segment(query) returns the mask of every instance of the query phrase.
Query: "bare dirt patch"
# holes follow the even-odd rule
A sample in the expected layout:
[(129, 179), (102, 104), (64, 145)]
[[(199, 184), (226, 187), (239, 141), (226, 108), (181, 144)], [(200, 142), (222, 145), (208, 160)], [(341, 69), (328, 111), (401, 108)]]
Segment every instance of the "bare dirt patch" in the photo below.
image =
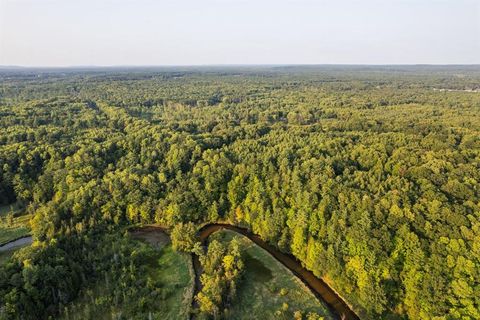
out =
[(170, 243), (170, 239), (168, 235), (159, 228), (146, 228), (144, 229), (138, 229), (131, 232), (132, 238), (145, 241), (153, 246), (158, 247), (156, 248), (161, 248)]

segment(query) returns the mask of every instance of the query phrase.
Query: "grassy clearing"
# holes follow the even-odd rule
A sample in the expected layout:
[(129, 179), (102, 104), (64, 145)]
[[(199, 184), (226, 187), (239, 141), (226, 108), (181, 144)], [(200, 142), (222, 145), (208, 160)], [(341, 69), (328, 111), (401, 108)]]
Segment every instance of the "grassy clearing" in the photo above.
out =
[[(190, 308), (193, 279), (191, 275), (191, 259), (189, 255), (174, 252), (167, 237), (150, 234), (133, 234), (135, 240), (131, 240), (140, 248), (148, 243), (153, 252), (142, 263), (145, 268), (139, 276), (144, 279), (148, 279), (147, 282), (155, 284), (155, 288), (146, 295), (154, 294), (158, 296), (153, 304), (141, 305), (143, 315), (147, 315), (147, 319), (188, 319)], [(133, 317), (128, 316), (142, 304), (143, 297), (139, 295), (137, 301), (128, 301), (120, 305), (116, 305), (111, 301), (115, 301), (114, 295), (119, 293), (108, 291), (105, 281), (100, 281), (93, 287), (83, 292), (62, 314), (60, 318), (72, 320), (83, 319), (145, 319), (144, 316)]]
[[(234, 236), (240, 237), (244, 253), (245, 271), (242, 279), (239, 284), (236, 298), (231, 304), (229, 312), (229, 319), (294, 319), (296, 310), (302, 313), (303, 319), (307, 319), (307, 314), (313, 312), (326, 319), (333, 319), (332, 315), (324, 304), (320, 303), (307, 287), (286, 268), (266, 251), (259, 247), (247, 238), (239, 235), (231, 231), (226, 230), (218, 232), (213, 236), (220, 240), (228, 241)], [(296, 317), (300, 314), (297, 312)]]
[(169, 308), (163, 308), (159, 314), (164, 319), (169, 319), (188, 318), (193, 290), (194, 274), (191, 259), (189, 255), (174, 252), (171, 245), (169, 236), (162, 232), (154, 231), (135, 231), (132, 235), (134, 239), (141, 240), (151, 245), (161, 251), (160, 257), (156, 257), (156, 261), (151, 261), (148, 265), (148, 273), (154, 279), (165, 285), (166, 290), (163, 291), (167, 297), (162, 302)]
[[(8, 242), (21, 237), (27, 236), (31, 231), (30, 227), (30, 223), (31, 215), (21, 215), (23, 212), (23, 208), (17, 203), (12, 204), (4, 206), (0, 206), (0, 246)], [(23, 247), (20, 246), (7, 251), (0, 252), (0, 264), (4, 263), (18, 250)], [(13, 211), (14, 216), (12, 221), (8, 221), (7, 216)]]
[(1, 245), (14, 239), (22, 237), (28, 235), (30, 231), (30, 229), (26, 227), (22, 227), (14, 228), (0, 226), (0, 245)]
[(157, 279), (168, 288), (168, 296), (163, 302), (163, 306), (160, 319), (187, 319), (188, 317), (191, 303), (191, 293), (194, 279), (192, 277), (190, 270), (191, 259), (189, 255), (185, 254), (180, 254), (173, 251), (171, 245), (164, 246), (163, 253), (158, 261), (158, 264), (152, 272), (156, 274)]
[(30, 232), (30, 223), (31, 215), (24, 215), (17, 217), (13, 218), (13, 222), (5, 221), (5, 217), (0, 224), (0, 245), (1, 245), (14, 239), (28, 235)]
[[(20, 237), (27, 236), (30, 232), (30, 223), (31, 215), (21, 214), (24, 213), (24, 208), (18, 203), (14, 203), (9, 205), (0, 206), (0, 245)], [(13, 213), (14, 216), (8, 217), (10, 213)]]

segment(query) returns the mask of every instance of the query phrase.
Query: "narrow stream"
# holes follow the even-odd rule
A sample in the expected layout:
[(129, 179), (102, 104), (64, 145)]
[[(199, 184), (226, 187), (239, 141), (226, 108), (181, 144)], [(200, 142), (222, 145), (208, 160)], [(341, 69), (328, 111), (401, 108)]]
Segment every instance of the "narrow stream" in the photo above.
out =
[[(318, 299), (325, 302), (334, 313), (338, 315), (340, 319), (351, 320), (359, 320), (358, 316), (338, 294), (327, 284), (321, 279), (317, 277), (310, 271), (304, 268), (299, 260), (292, 255), (281, 252), (276, 248), (268, 244), (257, 235), (243, 228), (227, 224), (207, 224), (199, 230), (199, 237), (204, 246), (210, 235), (217, 231), (224, 229), (230, 230), (245, 236), (269, 253), (297, 276), (301, 281), (307, 285)], [(201, 272), (198, 256), (194, 255), (194, 265), (196, 278), (195, 295), (200, 287), (199, 279)]]
[(30, 245), (32, 242), (32, 237), (30, 236), (26, 236), (9, 242), (1, 246), (0, 247), (0, 252), (8, 251), (17, 247), (21, 247), (26, 245)]
[[(306, 285), (319, 300), (326, 303), (333, 313), (343, 320), (359, 320), (358, 316), (338, 294), (326, 283), (322, 279), (317, 277), (310, 271), (304, 268), (299, 260), (292, 255), (284, 253), (264, 241), (257, 235), (244, 228), (228, 224), (216, 223), (205, 225), (200, 229), (198, 234), (202, 245), (206, 245), (210, 235), (223, 229), (227, 229), (247, 237), (256, 244), (265, 250), (286, 267)], [(193, 264), (195, 275), (195, 281), (194, 296), (198, 293), (201, 286), (200, 277), (202, 271), (198, 256), (192, 253)], [(151, 226), (147, 226), (134, 229), (138, 231), (145, 228), (151, 231), (155, 230), (162, 233), (168, 234), (167, 230), (161, 227)], [(191, 305), (195, 307), (197, 304), (194, 298)]]
[[(231, 230), (248, 238), (269, 253), (297, 276), (303, 282), (307, 285), (318, 299), (325, 302), (341, 319), (350, 320), (358, 320), (359, 318), (355, 313), (339, 295), (327, 284), (321, 279), (316, 277), (312, 272), (304, 268), (299, 260), (292, 255), (281, 252), (276, 248), (268, 244), (257, 235), (244, 228), (239, 227), (227, 224), (207, 224), (199, 230), (199, 237), (203, 245), (205, 245), (210, 235), (220, 230), (225, 229)], [(9, 242), (0, 247), (0, 252), (7, 251), (19, 247), (32, 244), (32, 236), (26, 236)], [(194, 296), (197, 294), (200, 287), (201, 266), (197, 255), (193, 255), (193, 262), (195, 274), (195, 288)], [(147, 227), (145, 228), (157, 230), (162, 233), (166, 233), (165, 229), (157, 227)]]

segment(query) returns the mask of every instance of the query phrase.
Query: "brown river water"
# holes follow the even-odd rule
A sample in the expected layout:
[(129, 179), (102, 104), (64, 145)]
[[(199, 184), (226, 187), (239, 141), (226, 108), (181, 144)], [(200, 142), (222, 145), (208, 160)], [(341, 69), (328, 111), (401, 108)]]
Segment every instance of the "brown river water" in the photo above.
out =
[[(352, 320), (359, 320), (358, 316), (340, 296), (323, 280), (317, 277), (310, 271), (304, 268), (299, 260), (293, 256), (282, 252), (273, 246), (268, 244), (257, 235), (244, 228), (239, 227), (228, 224), (217, 223), (203, 226), (198, 233), (202, 245), (206, 246), (209, 236), (218, 231), (225, 229), (230, 230), (247, 237), (253, 242), (265, 250), (292, 272), (297, 277), (309, 288), (319, 301), (325, 302), (330, 309), (339, 319)], [(201, 287), (200, 278), (202, 271), (198, 256), (194, 254), (192, 256), (195, 275), (195, 282), (194, 295), (196, 295)], [(151, 232), (156, 231), (164, 233), (168, 233), (165, 228), (153, 226), (148, 226), (141, 228), (135, 228), (136, 232), (142, 230)], [(194, 307), (198, 305), (195, 300), (191, 303)]]
[[(349, 320), (354, 319), (360, 319), (357, 315), (339, 295), (326, 283), (322, 279), (317, 277), (310, 271), (304, 268), (299, 260), (293, 256), (282, 252), (276, 248), (262, 240), (259, 236), (251, 232), (247, 229), (227, 224), (216, 223), (218, 224), (209, 224), (202, 227), (199, 231), (199, 237), (202, 245), (206, 245), (210, 235), (218, 231), (225, 229), (231, 230), (248, 238), (269, 253), (297, 276), (314, 294), (320, 301), (324, 301), (335, 314), (341, 319)], [(0, 252), (29, 244), (33, 241), (30, 235), (10, 242), (0, 247)], [(197, 294), (201, 284), (199, 279), (202, 271), (200, 263), (197, 255), (193, 255), (193, 262), (195, 273), (195, 295)], [(142, 228), (135, 228), (132, 233), (145, 232), (159, 232), (163, 234), (167, 233), (164, 228), (151, 226), (147, 226)]]
[[(210, 224), (206, 225), (199, 230), (199, 236), (203, 245), (205, 245), (209, 236), (217, 231), (224, 229), (230, 230), (245, 236), (272, 255), (275, 259), (279, 261), (301, 280), (313, 293), (319, 300), (325, 302), (333, 312), (341, 319), (349, 320), (354, 319), (356, 320), (360, 318), (337, 293), (326, 283), (322, 279), (317, 277), (310, 271), (304, 268), (299, 260), (292, 255), (284, 253), (264, 241), (257, 235), (251, 232), (247, 229), (227, 224)], [(201, 271), (198, 257), (194, 255), (194, 266), (196, 274), (196, 289), (199, 289), (199, 278)], [(195, 294), (198, 292), (195, 289)]]

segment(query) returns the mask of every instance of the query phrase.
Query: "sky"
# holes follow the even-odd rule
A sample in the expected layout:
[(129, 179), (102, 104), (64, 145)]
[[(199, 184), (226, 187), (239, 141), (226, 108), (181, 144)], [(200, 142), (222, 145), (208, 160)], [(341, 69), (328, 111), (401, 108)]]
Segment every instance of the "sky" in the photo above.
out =
[(0, 0), (0, 66), (107, 66), (166, 65), (256, 64), (480, 64), (480, 0), (254, 0)]

